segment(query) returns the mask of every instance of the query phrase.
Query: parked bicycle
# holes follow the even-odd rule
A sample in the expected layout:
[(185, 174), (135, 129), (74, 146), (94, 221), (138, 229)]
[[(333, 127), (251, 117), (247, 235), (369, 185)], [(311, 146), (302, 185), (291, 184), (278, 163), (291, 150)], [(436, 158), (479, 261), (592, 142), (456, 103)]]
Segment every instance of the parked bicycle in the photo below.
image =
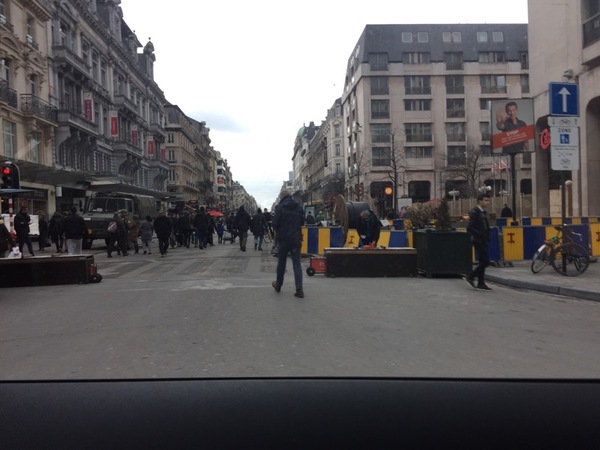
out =
[(545, 240), (543, 245), (537, 250), (532, 259), (531, 269), (533, 273), (538, 273), (542, 270), (549, 264), (559, 273), (566, 276), (578, 276), (585, 272), (589, 264), (589, 253), (587, 249), (574, 240), (574, 236), (578, 236), (580, 241), (582, 235), (573, 231), (566, 225), (559, 225), (554, 227), (557, 231), (556, 235), (549, 239)]

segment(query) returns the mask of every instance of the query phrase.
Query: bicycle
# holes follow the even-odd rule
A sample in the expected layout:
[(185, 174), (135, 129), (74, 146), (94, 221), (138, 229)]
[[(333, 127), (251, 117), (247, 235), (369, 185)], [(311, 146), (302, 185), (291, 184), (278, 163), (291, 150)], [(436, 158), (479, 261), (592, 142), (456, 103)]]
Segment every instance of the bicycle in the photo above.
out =
[(580, 239), (582, 234), (573, 232), (567, 225), (559, 225), (554, 227), (557, 231), (557, 235), (545, 240), (543, 245), (536, 251), (532, 259), (531, 269), (533, 273), (538, 273), (542, 270), (549, 264), (559, 273), (565, 276), (578, 276), (585, 272), (589, 264), (589, 255), (587, 250), (581, 245), (574, 241), (573, 236), (578, 236)]

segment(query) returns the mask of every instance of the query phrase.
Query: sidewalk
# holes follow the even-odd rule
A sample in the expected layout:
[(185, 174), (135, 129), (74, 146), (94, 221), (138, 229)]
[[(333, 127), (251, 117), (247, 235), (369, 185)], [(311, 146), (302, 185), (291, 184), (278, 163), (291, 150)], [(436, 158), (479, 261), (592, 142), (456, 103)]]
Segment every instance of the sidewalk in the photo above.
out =
[(512, 262), (514, 267), (495, 267), (491, 264), (486, 270), (486, 279), (492, 282), (512, 287), (533, 290), (553, 294), (573, 297), (587, 300), (600, 301), (600, 262), (591, 263), (586, 271), (578, 277), (567, 277), (556, 272), (550, 265), (536, 275), (531, 270), (531, 260), (525, 261)]

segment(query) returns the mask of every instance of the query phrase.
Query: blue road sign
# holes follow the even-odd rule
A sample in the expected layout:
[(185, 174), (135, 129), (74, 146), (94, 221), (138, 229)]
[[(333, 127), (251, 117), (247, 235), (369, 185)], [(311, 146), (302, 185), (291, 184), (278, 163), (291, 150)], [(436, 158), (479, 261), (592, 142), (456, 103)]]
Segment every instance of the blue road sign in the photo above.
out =
[(550, 109), (550, 115), (555, 116), (579, 116), (579, 98), (578, 84), (574, 83), (549, 83)]

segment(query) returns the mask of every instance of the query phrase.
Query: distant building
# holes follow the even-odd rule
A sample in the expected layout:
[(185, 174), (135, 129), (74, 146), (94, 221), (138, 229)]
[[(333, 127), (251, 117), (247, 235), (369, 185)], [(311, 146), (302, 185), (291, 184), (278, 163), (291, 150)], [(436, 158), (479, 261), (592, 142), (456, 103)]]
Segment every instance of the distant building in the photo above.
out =
[[(367, 25), (354, 48), (348, 62), (342, 99), (346, 189), (346, 196), (353, 201), (368, 195), (383, 209), (391, 207), (383, 192), (387, 186), (396, 186), (395, 198), (409, 197), (414, 201), (425, 201), (435, 198), (450, 197), (449, 192), (456, 190), (467, 196), (467, 183), (461, 172), (470, 153), (477, 152), (480, 156), (477, 174), (482, 186), (491, 186), (497, 194), (507, 188), (507, 180), (497, 179), (492, 170), (493, 159), (490, 142), (490, 113), (487, 101), (501, 99), (518, 99), (529, 96), (528, 44), (526, 24), (464, 24), (424, 25)], [(519, 194), (531, 194), (530, 154), (517, 156)]]

